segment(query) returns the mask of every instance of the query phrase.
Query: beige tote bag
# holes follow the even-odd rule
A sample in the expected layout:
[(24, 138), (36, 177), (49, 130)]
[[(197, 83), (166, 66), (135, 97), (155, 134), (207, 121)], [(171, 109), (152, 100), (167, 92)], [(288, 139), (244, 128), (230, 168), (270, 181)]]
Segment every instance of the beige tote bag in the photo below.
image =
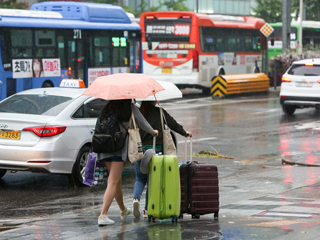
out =
[(128, 130), (129, 139), (128, 144), (128, 158), (131, 163), (133, 163), (141, 159), (143, 155), (141, 138), (140, 136), (139, 129), (136, 125), (135, 119), (133, 113), (132, 113), (130, 121), (130, 127)]
[(164, 115), (163, 110), (164, 109), (160, 108), (160, 112), (161, 122), (163, 134), (163, 154), (166, 155), (177, 155), (176, 150), (176, 148), (174, 142), (170, 133), (170, 129), (165, 129), (163, 121), (164, 120), (166, 125), (168, 126)]

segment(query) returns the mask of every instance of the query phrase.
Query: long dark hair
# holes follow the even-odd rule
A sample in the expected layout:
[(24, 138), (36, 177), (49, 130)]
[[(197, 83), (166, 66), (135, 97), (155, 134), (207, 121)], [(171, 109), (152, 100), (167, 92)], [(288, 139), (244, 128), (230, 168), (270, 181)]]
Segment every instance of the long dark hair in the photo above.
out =
[(120, 123), (121, 122), (125, 122), (130, 120), (131, 115), (132, 111), (131, 104), (131, 99), (126, 99), (124, 100), (110, 100), (102, 110), (101, 114), (109, 116), (115, 113), (118, 115)]
[(146, 117), (148, 113), (154, 105), (152, 101), (142, 101), (140, 108), (140, 111), (144, 117)]

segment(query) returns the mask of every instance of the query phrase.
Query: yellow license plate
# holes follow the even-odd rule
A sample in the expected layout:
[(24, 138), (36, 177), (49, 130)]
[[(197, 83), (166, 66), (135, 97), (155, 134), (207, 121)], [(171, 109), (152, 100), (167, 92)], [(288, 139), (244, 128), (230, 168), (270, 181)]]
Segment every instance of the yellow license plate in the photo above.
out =
[(20, 132), (16, 131), (4, 131), (0, 130), (0, 138), (6, 139), (10, 139), (19, 140), (20, 138)]
[(162, 74), (171, 74), (172, 72), (172, 68), (162, 68)]

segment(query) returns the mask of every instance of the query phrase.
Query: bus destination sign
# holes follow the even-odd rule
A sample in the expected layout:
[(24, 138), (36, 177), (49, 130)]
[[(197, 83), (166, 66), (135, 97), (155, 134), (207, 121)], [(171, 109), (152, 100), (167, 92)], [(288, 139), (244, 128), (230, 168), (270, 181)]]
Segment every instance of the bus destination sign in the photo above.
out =
[(189, 36), (190, 34), (190, 25), (188, 24), (177, 24), (173, 25), (146, 25), (146, 33), (155, 34), (165, 34), (179, 36)]

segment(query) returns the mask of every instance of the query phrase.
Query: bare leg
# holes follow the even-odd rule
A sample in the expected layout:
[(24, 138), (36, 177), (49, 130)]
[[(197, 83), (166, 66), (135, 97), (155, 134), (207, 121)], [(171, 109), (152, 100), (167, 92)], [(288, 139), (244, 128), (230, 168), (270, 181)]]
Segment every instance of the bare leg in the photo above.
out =
[(116, 200), (120, 208), (120, 210), (124, 210), (125, 208), (124, 204), (123, 203), (123, 197), (122, 193), (121, 182), (122, 172), (125, 166), (125, 162), (107, 162), (105, 163), (109, 172), (108, 183), (104, 196), (103, 200), (103, 204), (101, 212), (101, 215), (106, 215), (114, 198), (116, 198)]

